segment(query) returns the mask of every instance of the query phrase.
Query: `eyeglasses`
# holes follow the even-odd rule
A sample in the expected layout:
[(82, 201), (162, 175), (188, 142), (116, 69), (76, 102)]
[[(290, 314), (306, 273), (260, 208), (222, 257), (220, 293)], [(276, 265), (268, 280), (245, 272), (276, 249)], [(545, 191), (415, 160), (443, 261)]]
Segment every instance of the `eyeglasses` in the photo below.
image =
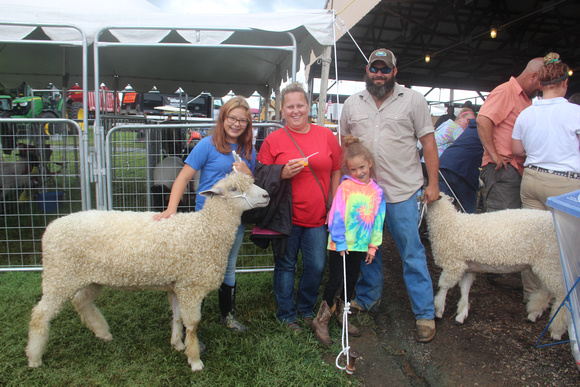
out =
[(236, 122), (240, 124), (240, 126), (245, 127), (248, 125), (248, 120), (244, 119), (238, 119), (232, 116), (227, 116), (226, 119), (228, 123), (228, 124), (232, 125), (236, 124)]
[(369, 70), (371, 73), (375, 74), (379, 72), (383, 74), (388, 74), (394, 69), (386, 67), (380, 68), (374, 67), (370, 67)]

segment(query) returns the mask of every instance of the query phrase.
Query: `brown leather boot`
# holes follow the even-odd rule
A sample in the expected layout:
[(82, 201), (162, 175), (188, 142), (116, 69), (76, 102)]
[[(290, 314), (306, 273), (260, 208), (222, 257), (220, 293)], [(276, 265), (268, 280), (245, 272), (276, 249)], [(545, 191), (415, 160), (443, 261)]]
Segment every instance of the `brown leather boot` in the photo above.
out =
[[(338, 321), (340, 326), (342, 327), (343, 319), (343, 313), (345, 304), (343, 300), (339, 298), (334, 302), (336, 307), (334, 311), (335, 317), (336, 317)], [(348, 334), (355, 337), (360, 335), (360, 330), (349, 322), (348, 323)]]
[(315, 334), (316, 339), (325, 346), (329, 348), (332, 344), (332, 341), (329, 336), (328, 329), (328, 324), (332, 316), (332, 313), (326, 301), (323, 301), (316, 317), (312, 322), (311, 326)]

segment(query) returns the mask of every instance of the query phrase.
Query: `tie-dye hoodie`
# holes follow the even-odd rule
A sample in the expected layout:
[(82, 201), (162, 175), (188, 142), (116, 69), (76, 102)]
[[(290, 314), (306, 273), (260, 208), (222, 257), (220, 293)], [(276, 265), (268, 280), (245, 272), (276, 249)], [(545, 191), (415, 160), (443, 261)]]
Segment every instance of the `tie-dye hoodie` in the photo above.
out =
[(386, 206), (383, 191), (372, 179), (366, 184), (345, 174), (338, 188), (329, 215), (329, 229), (330, 233), (328, 246), (330, 250), (342, 251), (347, 250), (351, 251), (368, 252), (373, 255), (382, 241), (383, 224)]

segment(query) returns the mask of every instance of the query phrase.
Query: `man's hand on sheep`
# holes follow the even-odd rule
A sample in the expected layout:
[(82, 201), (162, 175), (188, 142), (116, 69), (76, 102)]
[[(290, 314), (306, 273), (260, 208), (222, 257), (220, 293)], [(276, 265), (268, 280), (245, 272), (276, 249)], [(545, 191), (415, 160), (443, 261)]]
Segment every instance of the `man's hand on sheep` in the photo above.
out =
[(426, 188), (423, 195), (422, 202), (423, 203), (429, 204), (439, 199), (440, 193), (438, 183), (434, 184), (429, 184)]

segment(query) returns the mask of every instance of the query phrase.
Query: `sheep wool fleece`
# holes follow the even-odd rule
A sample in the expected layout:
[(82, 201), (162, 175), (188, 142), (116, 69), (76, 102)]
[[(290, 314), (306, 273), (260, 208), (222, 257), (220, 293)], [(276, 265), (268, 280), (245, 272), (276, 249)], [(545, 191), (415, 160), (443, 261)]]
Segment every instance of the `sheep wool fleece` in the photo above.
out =
[(49, 224), (42, 238), (43, 258), (43, 297), (32, 311), (27, 352), (30, 368), (42, 365), (42, 356), (48, 340), (49, 323), (70, 299), (81, 318), (97, 337), (106, 340), (112, 339), (107, 323), (93, 303), (103, 286), (107, 286), (137, 290), (152, 289), (167, 291), (177, 296), (181, 319), (186, 328), (185, 346), (172, 332), (172, 345), (184, 350), (193, 371), (202, 370), (203, 364), (199, 358), (199, 347), (196, 332), (201, 316), (201, 302), (209, 292), (218, 289), (223, 280), (228, 256), (244, 211), (254, 207), (265, 207), (269, 199), (266, 191), (252, 184), (252, 177), (239, 173), (231, 173), (203, 194), (210, 195), (202, 211), (191, 213), (178, 213), (168, 219), (154, 221), (152, 212), (89, 211), (74, 213), (55, 220)]

